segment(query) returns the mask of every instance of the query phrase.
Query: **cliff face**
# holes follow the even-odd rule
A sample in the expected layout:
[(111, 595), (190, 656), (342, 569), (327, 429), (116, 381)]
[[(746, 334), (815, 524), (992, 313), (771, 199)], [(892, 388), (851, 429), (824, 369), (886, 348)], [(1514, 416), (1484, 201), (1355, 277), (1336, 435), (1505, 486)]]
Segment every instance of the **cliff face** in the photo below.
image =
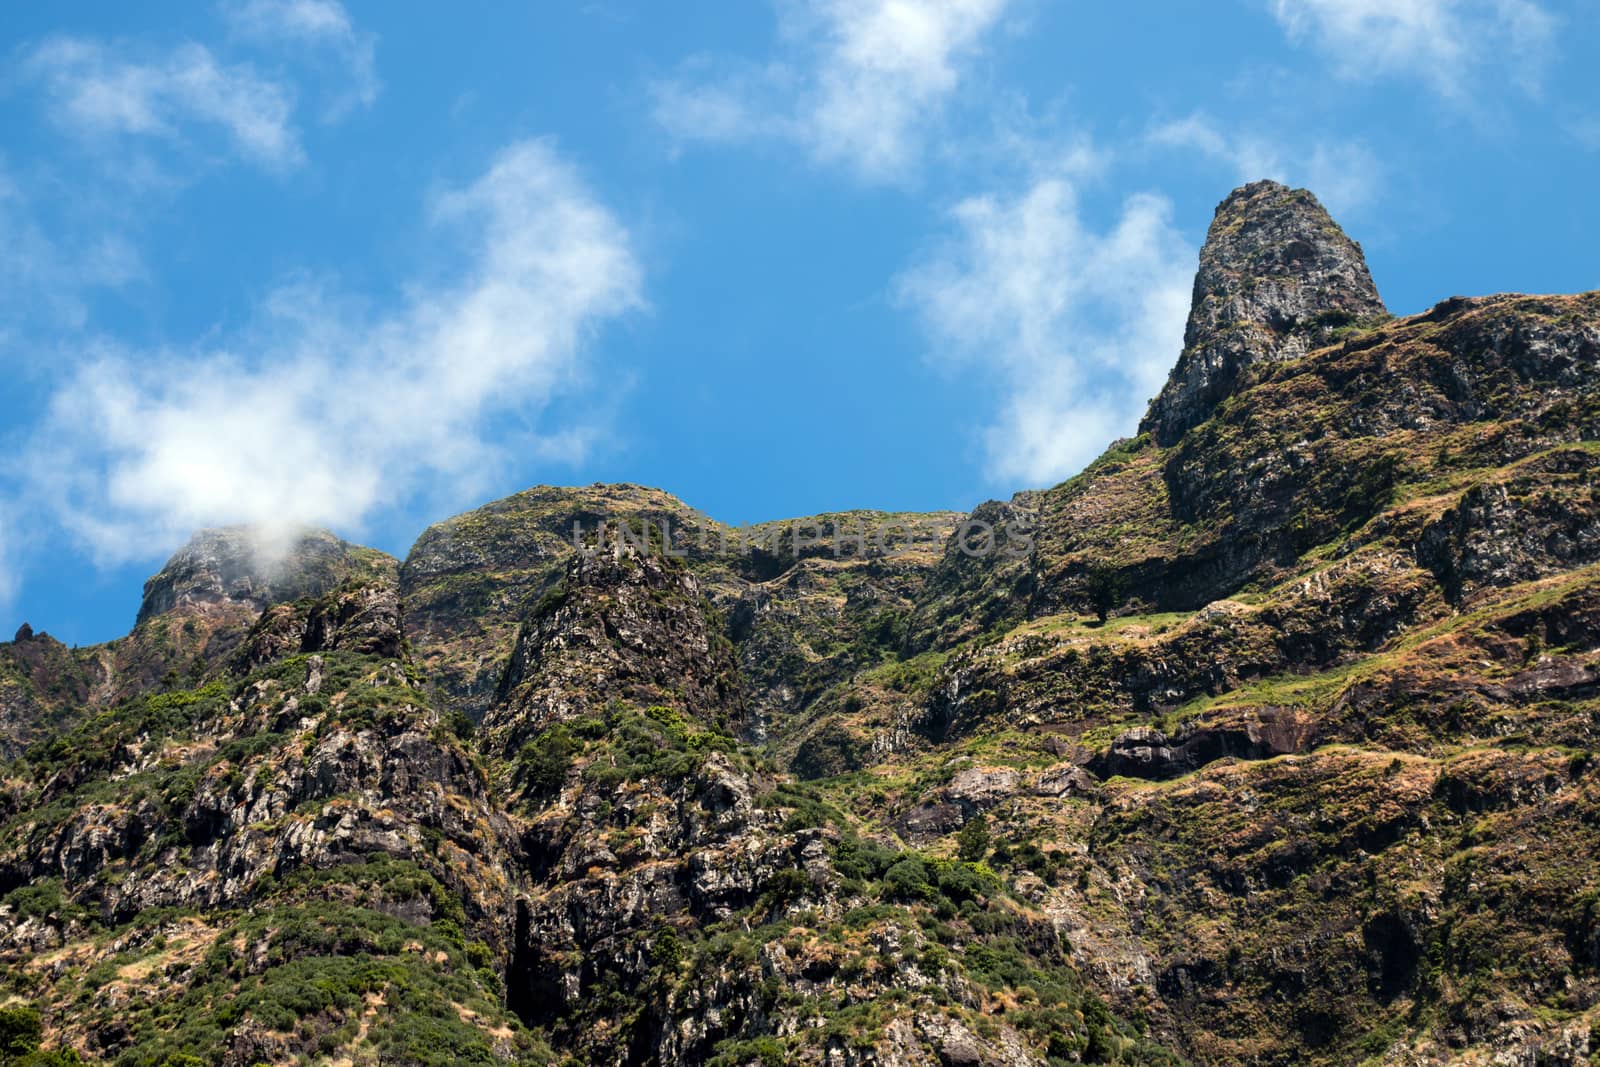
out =
[[(1387, 320), (1356, 248), (1305, 192), (1258, 182), (1224, 201), (1203, 253), (1185, 352), (1138, 438), (1117, 443), (1075, 480), (955, 517), (848, 513), (733, 531), (659, 491), (627, 486), (531, 490), (430, 528), (402, 565), (317, 533), (268, 570), (230, 533), (201, 535), (152, 581), (134, 633), (104, 648), (72, 650), (31, 631), (0, 647), (0, 711), (12, 755), (0, 792), (0, 973), (12, 998), (41, 1013), (46, 1044), (114, 1063), (303, 1063), (936, 1064), (1190, 1063), (1587, 1064), (1600, 1048), (1600, 762), (1600, 295), (1453, 299), (1411, 319)], [(969, 520), (995, 532), (994, 552), (962, 551)]]
[(1218, 403), (1234, 392), (1245, 373), (1258, 364), (1296, 359), (1353, 328), (1370, 326), (1387, 317), (1359, 245), (1348, 238), (1311, 193), (1265, 180), (1236, 189), (1218, 208), (1200, 256), (1182, 355), (1139, 428), (1167, 446), (1209, 416)]

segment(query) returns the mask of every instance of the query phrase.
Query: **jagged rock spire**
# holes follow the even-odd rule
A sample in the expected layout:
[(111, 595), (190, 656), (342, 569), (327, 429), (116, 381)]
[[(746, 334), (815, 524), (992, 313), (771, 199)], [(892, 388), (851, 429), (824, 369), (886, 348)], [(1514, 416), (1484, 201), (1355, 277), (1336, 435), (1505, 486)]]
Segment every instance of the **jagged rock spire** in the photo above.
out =
[(1256, 363), (1292, 359), (1329, 340), (1337, 328), (1388, 314), (1371, 279), (1360, 245), (1348, 237), (1309, 191), (1291, 189), (1274, 181), (1260, 181), (1235, 189), (1218, 207), (1200, 255), (1182, 353), (1161, 393), (1155, 398), (1139, 428), (1167, 446), (1204, 419), (1235, 390), (1245, 369)]

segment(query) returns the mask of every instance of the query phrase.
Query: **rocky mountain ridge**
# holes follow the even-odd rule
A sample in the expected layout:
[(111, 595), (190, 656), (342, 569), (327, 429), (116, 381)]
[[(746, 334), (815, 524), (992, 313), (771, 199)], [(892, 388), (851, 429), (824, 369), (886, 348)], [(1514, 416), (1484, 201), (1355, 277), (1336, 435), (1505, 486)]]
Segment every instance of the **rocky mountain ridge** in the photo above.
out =
[(0, 736), (10, 755), (0, 794), (0, 1012), (42, 1038), (34, 1062), (187, 1063), (1050, 1064), (1074, 1063), (1587, 1064), (1600, 1050), (1600, 766), (1600, 295), (1453, 298), (1418, 316), (1388, 318), (1356, 246), (1306, 192), (1256, 182), (1223, 201), (1203, 252), (1185, 350), (1138, 438), (1118, 442), (1074, 480), (956, 515), (833, 514), (733, 532), (663, 492), (636, 486), (540, 487), (433, 526), (401, 562), (310, 531), (282, 564), (262, 565), (239, 530), (201, 535), (153, 579), (130, 637), (77, 651), (31, 631), (0, 647)]

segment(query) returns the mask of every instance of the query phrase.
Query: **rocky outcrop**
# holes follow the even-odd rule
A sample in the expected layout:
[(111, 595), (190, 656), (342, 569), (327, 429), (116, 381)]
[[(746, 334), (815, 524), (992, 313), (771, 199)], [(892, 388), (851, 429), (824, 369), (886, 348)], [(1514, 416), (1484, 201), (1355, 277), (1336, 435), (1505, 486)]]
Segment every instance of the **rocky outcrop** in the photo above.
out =
[(200, 531), (146, 585), (137, 621), (182, 609), (203, 609), (207, 606), (239, 604), (257, 613), (271, 604), (324, 594), (349, 578), (392, 572), (394, 562), (383, 554), (345, 542), (324, 531), (309, 530), (296, 534), (269, 533), (244, 526)]
[(1247, 370), (1258, 364), (1294, 359), (1332, 340), (1344, 328), (1371, 324), (1388, 314), (1372, 281), (1360, 246), (1348, 238), (1309, 191), (1293, 189), (1267, 180), (1238, 188), (1218, 207), (1201, 253), (1182, 353), (1165, 387), (1153, 402), (1139, 429), (1168, 446), (1208, 417), (1238, 386)]
[(25, 623), (12, 643), (0, 643), (0, 758), (14, 758), (31, 742), (73, 720), (80, 709), (90, 703), (95, 687), (95, 673), (89, 660), (46, 633), (36, 633)]
[(305, 599), (268, 608), (252, 628), (231, 662), (235, 671), (242, 674), (291, 655), (342, 650), (387, 658), (401, 657), (404, 643), (398, 585), (391, 574), (375, 580), (352, 582), (316, 600)]
[(744, 720), (744, 700), (733, 652), (721, 622), (689, 568), (669, 557), (623, 545), (574, 555), (562, 579), (533, 605), (510, 656), (495, 704), (482, 721), (485, 750), (499, 756), (513, 755), (523, 743), (552, 725), (600, 712), (615, 701), (638, 706), (668, 704), (727, 731), (739, 729)]
[(539, 486), (429, 527), (417, 540), (401, 568), (401, 590), (408, 635), (430, 679), (474, 720), (480, 719), (495, 700), (505, 666), (526, 615), (540, 595), (558, 579), (577, 546), (606, 534), (608, 543), (617, 543), (619, 529), (669, 536), (675, 551), (685, 551), (697, 563), (696, 573), (716, 600), (731, 576), (719, 548), (726, 540), (726, 529), (664, 491), (622, 484), (579, 487)]
[(752, 730), (782, 730), (784, 721), (801, 716), (820, 693), (904, 639), (903, 615), (959, 515), (846, 512), (735, 528), (714, 521), (667, 493), (630, 484), (533, 488), (435, 525), (418, 539), (400, 571), (407, 635), (431, 681), (476, 721), (497, 701), (504, 670), (531, 607), (558, 582), (580, 545), (606, 548), (657, 545), (663, 554), (683, 561), (707, 600), (725, 617), (747, 683)]
[(1502, 481), (1474, 486), (1461, 494), (1457, 501), (1423, 529), (1417, 539), (1416, 557), (1437, 576), (1448, 597), (1457, 604), (1484, 587), (1506, 586), (1600, 561), (1600, 454), (1573, 449), (1555, 451), (1516, 468), (1512, 476)]
[(1105, 752), (1096, 755), (1088, 765), (1099, 776), (1125, 775), (1130, 777), (1164, 779), (1188, 773), (1216, 760), (1227, 758), (1256, 760), (1305, 751), (1314, 744), (1317, 724), (1307, 715), (1292, 709), (1267, 707), (1260, 709), (1244, 709), (1184, 724), (1171, 737), (1152, 727), (1138, 727), (1119, 734)]

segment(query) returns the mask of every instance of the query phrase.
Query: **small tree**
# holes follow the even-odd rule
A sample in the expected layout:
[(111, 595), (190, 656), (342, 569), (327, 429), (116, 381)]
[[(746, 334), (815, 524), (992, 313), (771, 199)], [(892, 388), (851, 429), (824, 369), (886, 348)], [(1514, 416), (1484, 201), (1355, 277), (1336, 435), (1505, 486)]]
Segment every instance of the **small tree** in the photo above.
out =
[(558, 724), (523, 746), (518, 758), (531, 790), (540, 796), (552, 796), (561, 789), (575, 757), (583, 746), (573, 738), (565, 725)]
[(1113, 567), (1104, 563), (1095, 563), (1089, 569), (1087, 579), (1087, 592), (1090, 603), (1099, 622), (1106, 622), (1111, 611), (1120, 605), (1122, 599), (1121, 584), (1118, 573)]
[(42, 1026), (40, 1014), (36, 1008), (23, 1004), (13, 1004), (0, 1008), (0, 1065), (18, 1062), (38, 1049), (42, 1039)]
[(958, 854), (962, 861), (974, 863), (982, 861), (988, 854), (992, 838), (984, 814), (978, 814), (963, 825), (957, 836)]

